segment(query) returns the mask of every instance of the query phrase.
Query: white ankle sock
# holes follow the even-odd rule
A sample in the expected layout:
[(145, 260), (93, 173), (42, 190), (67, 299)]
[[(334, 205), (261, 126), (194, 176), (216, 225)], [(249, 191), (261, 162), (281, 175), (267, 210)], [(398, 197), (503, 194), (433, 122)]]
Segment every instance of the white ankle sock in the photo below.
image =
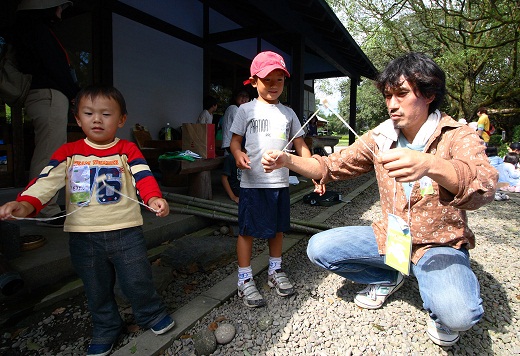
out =
[(243, 285), (246, 280), (251, 279), (253, 278), (251, 265), (247, 267), (239, 267), (238, 270), (238, 286)]
[(269, 260), (268, 276), (274, 274), (276, 270), (281, 269), (282, 259), (281, 257), (271, 257), (270, 255)]

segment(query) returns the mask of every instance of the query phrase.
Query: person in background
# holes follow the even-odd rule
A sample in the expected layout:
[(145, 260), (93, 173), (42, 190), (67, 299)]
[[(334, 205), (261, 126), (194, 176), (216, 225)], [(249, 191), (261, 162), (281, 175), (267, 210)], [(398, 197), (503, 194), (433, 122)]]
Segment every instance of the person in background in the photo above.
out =
[(147, 257), (146, 243), (143, 234), (141, 209), (137, 201), (136, 189), (143, 201), (159, 218), (169, 215), (169, 207), (142, 154), (134, 143), (116, 137), (117, 129), (123, 127), (127, 118), (126, 104), (123, 96), (117, 89), (109, 86), (89, 86), (80, 91), (76, 99), (75, 114), (77, 123), (86, 135), (86, 139), (62, 145), (52, 156), (48, 166), (39, 177), (31, 182), (15, 201), (7, 203), (0, 207), (0, 219), (31, 216), (38, 212), (54, 195), (59, 188), (66, 187), (67, 207), (68, 215), (63, 229), (69, 233), (69, 245), (72, 264), (83, 282), (93, 323), (92, 340), (87, 351), (87, 355), (103, 356), (109, 354), (122, 330), (123, 324), (114, 295), (116, 277), (125, 297), (131, 302), (133, 312), (137, 322), (142, 328), (150, 328), (156, 334), (163, 334), (175, 326), (153, 284), (151, 266)]
[(241, 170), (236, 167), (236, 162), (234, 157), (232, 154), (228, 154), (224, 159), (224, 162), (222, 170), (221, 179), (222, 184), (229, 198), (233, 201), (238, 204), (239, 203), (240, 187), (240, 182)]
[(486, 146), (488, 145), (490, 138), (489, 129), (490, 131), (490, 126), (491, 126), (489, 118), (487, 114), (488, 111), (486, 107), (482, 107), (477, 110), (477, 115), (479, 118), (477, 124), (477, 134), (483, 139)]
[(313, 117), (309, 122), (308, 127), (307, 136), (317, 136), (318, 120), (315, 116), (314, 119)]
[[(47, 164), (52, 154), (63, 144), (67, 142), (67, 126), (69, 110), (69, 104), (80, 90), (67, 52), (53, 30), (54, 25), (61, 20), (62, 12), (71, 5), (72, 1), (54, 0), (22, 0), (18, 7), (17, 17), (13, 37), (13, 44), (16, 50), (17, 59), (21, 72), (33, 75), (30, 90), (24, 104), (25, 112), (31, 121), (34, 128), (35, 140), (35, 146), (30, 165), (30, 179), (36, 178)], [(42, 217), (58, 217), (61, 213), (61, 209), (57, 203), (57, 194), (40, 213)], [(53, 219), (41, 224), (47, 226), (62, 227), (65, 219)]]
[(498, 176), (498, 183), (504, 183), (508, 182), (506, 177), (504, 160), (500, 157), (498, 155), (498, 148), (493, 146), (490, 146), (486, 147), (485, 152), (491, 165), (496, 169), (499, 175)]
[[(498, 185), (499, 187), (503, 185), (508, 186), (507, 178), (506, 176), (504, 160), (498, 156), (498, 148), (494, 146), (489, 146), (485, 148), (485, 152), (491, 165), (497, 170), (498, 174)], [(497, 190), (495, 194), (495, 200), (500, 201), (509, 199), (509, 196)]]
[(237, 111), (240, 106), (245, 103), (249, 102), (250, 98), (248, 92), (243, 89), (237, 92), (233, 97), (233, 102), (229, 105), (224, 114), (222, 118), (222, 144), (221, 148), (225, 150), (226, 154), (230, 154), (230, 149), (229, 149), (232, 136), (230, 129)]
[[(300, 121), (294, 111), (280, 103), (279, 98), (284, 89), (285, 78), (289, 76), (283, 57), (273, 51), (260, 52), (253, 60), (250, 69), (250, 77), (243, 83), (252, 85), (258, 91), (258, 98), (239, 107), (231, 127), (232, 136), (230, 149), (236, 161), (236, 166), (242, 170), (240, 185), (240, 198), (238, 210), (239, 234), (237, 241), (238, 269), (238, 295), (247, 307), (259, 307), (265, 305), (265, 301), (255, 285), (251, 264), (253, 238), (267, 239), (269, 247), (268, 285), (276, 290), (277, 294), (284, 297), (294, 294), (294, 288), (282, 266), (283, 233), (290, 229), (289, 171), (286, 169), (278, 171), (274, 175), (265, 173), (262, 167), (261, 160), (264, 150), (272, 146), (283, 149), (292, 137), (296, 153), (306, 157), (311, 156), (302, 136)], [(245, 136), (246, 138), (244, 149), (241, 147)]]
[(510, 152), (514, 152), (518, 154), (520, 154), (520, 142), (514, 142), (510, 144), (509, 148)]
[(515, 192), (520, 192), (520, 169), (516, 168), (519, 162), (519, 154), (515, 152), (509, 152), (505, 155), (504, 160), (504, 175), (507, 182), (509, 185), (500, 189), (504, 191)]
[(498, 173), (489, 163), (480, 139), (467, 125), (462, 125), (438, 110), (442, 103), (446, 92), (444, 71), (429, 57), (421, 53), (411, 52), (392, 60), (378, 76), (376, 86), (385, 99), (389, 118), (347, 147), (326, 157), (303, 158), (277, 150), (266, 150), (262, 162), (266, 173), (284, 167), (325, 184), (330, 181), (353, 178), (374, 171), (378, 182), (382, 219), (369, 226), (349, 226), (330, 229), (312, 236), (307, 247), (308, 258), (316, 265), (357, 283), (368, 284), (354, 298), (355, 304), (364, 309), (377, 309), (382, 307), (388, 297), (400, 289), (405, 281), (404, 275), (412, 273), (416, 278), (424, 309), (428, 312), (426, 333), (433, 342), (441, 346), (451, 346), (459, 340), (459, 333), (469, 329), (481, 319), (484, 313), (478, 280), (471, 267), (469, 250), (475, 247), (475, 236), (469, 227), (466, 210), (474, 210), (494, 200)]
[(213, 120), (213, 114), (217, 109), (217, 99), (212, 96), (209, 95), (204, 98), (203, 103), (203, 109), (204, 109), (199, 115), (197, 119), (197, 123), (202, 124), (212, 124)]

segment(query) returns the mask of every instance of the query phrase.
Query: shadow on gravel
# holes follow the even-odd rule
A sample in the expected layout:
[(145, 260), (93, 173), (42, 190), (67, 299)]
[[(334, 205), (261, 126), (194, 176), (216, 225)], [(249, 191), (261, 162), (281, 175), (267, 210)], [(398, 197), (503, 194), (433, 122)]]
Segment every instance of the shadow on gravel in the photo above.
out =
[[(485, 354), (492, 355), (497, 351), (492, 348), (493, 338), (508, 339), (510, 332), (506, 327), (512, 324), (513, 315), (505, 288), (491, 274), (485, 271), (481, 265), (474, 261), (471, 261), (471, 266), (479, 281), (481, 290), (481, 297), (483, 301), (484, 311), (484, 317), (471, 329), (461, 333), (461, 341), (452, 347), (444, 347), (445, 350), (452, 350), (456, 355), (460, 352), (465, 353), (468, 351), (466, 345), (470, 345), (479, 354)], [(405, 283), (402, 288), (390, 297), (382, 308), (394, 308), (387, 305), (395, 301), (401, 301), (418, 310), (422, 310), (422, 301), (419, 290), (417, 281), (414, 276), (405, 277)], [(362, 290), (366, 285), (359, 284), (345, 279), (342, 286), (336, 292), (337, 297), (348, 303), (354, 303), (354, 298), (358, 291)]]

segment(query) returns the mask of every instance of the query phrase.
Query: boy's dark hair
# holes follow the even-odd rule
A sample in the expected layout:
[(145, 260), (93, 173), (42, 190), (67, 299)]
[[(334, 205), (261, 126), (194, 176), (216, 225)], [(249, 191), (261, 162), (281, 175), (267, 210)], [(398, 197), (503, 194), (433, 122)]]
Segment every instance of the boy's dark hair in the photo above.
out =
[(217, 104), (217, 99), (212, 96), (208, 95), (209, 96), (204, 97), (203, 102), (203, 109), (207, 110), (211, 108), (213, 106)]
[(376, 80), (376, 88), (384, 95), (386, 88), (399, 88), (402, 83), (402, 77), (409, 82), (416, 95), (419, 93), (423, 98), (430, 98), (434, 95), (434, 100), (429, 104), (428, 113), (430, 114), (440, 107), (444, 99), (446, 92), (445, 73), (431, 58), (422, 53), (414, 52), (410, 52), (395, 59), (389, 62), (385, 69), (379, 74)]
[(514, 142), (510, 144), (510, 149), (513, 150), (520, 150), (520, 142)]
[(488, 146), (487, 148), (486, 146), (485, 152), (488, 157), (498, 156), (498, 148), (494, 146)]
[(480, 107), (477, 112), (478, 113), (483, 113), (487, 114), (488, 113), (488, 109), (485, 107)]
[(76, 96), (74, 108), (74, 112), (77, 116), (78, 112), (78, 105), (81, 99), (87, 97), (93, 100), (98, 97), (104, 97), (109, 98), (115, 100), (119, 105), (122, 116), (127, 114), (127, 109), (125, 100), (122, 94), (119, 90), (112, 86), (100, 84), (86, 86), (80, 90)]
[(514, 165), (518, 164), (519, 160), (519, 155), (515, 152), (509, 152), (505, 155), (504, 160), (505, 163), (510, 163)]

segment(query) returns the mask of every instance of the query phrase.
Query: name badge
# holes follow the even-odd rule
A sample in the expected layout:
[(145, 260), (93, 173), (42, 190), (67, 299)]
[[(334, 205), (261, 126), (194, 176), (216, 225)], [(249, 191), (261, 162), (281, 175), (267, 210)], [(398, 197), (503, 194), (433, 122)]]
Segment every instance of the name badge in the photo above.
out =
[(87, 205), (90, 201), (91, 192), (90, 191), (91, 184), (90, 183), (90, 167), (87, 165), (80, 166), (75, 166), (71, 167), (69, 184), (70, 186), (70, 202), (73, 204), (83, 205)]
[(406, 275), (409, 275), (410, 267), (410, 262), (412, 247), (412, 238), (408, 224), (401, 218), (393, 214), (388, 214), (388, 224), (386, 246), (385, 264), (397, 270)]
[(432, 183), (432, 179), (426, 176), (425, 176), (420, 179), (420, 190), (421, 196), (430, 195), (434, 194), (433, 184)]

